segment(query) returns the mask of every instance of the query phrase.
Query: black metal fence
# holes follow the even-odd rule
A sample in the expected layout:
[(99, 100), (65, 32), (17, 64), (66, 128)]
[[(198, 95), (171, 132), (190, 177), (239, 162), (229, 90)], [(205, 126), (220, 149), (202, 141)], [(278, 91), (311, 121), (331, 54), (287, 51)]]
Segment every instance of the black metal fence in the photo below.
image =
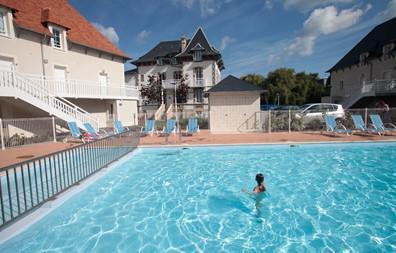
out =
[(109, 136), (81, 145), (9, 166), (0, 169), (0, 229), (22, 215), (35, 208), (88, 177), (109, 164), (135, 149), (139, 141), (139, 132), (128, 131), (120, 134)]

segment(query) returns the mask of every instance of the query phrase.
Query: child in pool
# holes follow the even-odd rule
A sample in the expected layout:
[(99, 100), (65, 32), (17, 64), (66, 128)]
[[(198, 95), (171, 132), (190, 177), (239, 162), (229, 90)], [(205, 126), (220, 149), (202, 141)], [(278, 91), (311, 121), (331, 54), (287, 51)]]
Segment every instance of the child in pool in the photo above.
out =
[(264, 175), (262, 173), (258, 173), (256, 176), (255, 181), (256, 179), (257, 184), (258, 185), (254, 187), (253, 192), (256, 193), (261, 193), (266, 191), (266, 189), (264, 183)]

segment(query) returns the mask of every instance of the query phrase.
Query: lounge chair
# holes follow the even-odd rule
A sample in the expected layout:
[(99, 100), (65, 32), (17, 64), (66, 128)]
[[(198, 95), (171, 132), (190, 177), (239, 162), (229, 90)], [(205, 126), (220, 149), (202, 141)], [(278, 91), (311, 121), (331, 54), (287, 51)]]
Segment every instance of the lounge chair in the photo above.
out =
[(352, 132), (346, 128), (346, 127), (341, 124), (337, 125), (337, 124), (333, 116), (331, 115), (326, 115), (325, 117), (326, 127), (328, 132), (331, 132), (335, 134), (337, 133), (341, 133), (346, 134), (349, 136)]
[(88, 133), (84, 133), (84, 134), (81, 133), (79, 128), (76, 123), (77, 122), (67, 122), (69, 129), (71, 134), (74, 139), (78, 139), (82, 141), (84, 143), (88, 141), (91, 141), (96, 138), (96, 137)]
[(146, 122), (146, 126), (141, 128), (141, 133), (153, 135), (155, 127), (155, 120), (147, 120)]
[(186, 134), (191, 135), (195, 134), (193, 133), (197, 133), (201, 130), (199, 130), (198, 119), (194, 117), (190, 117), (192, 118), (189, 118), (188, 123), (186, 130)]
[[(394, 132), (396, 131), (396, 127), (394, 124), (390, 123), (383, 123), (382, 120), (378, 114), (371, 114), (370, 117), (371, 121), (373, 124), (374, 128), (378, 130), (379, 131), (385, 132), (386, 131)], [(387, 127), (384, 125), (387, 125), (391, 127)]]
[(116, 134), (122, 133), (126, 131), (129, 131), (129, 128), (123, 126), (121, 121), (119, 120), (115, 120), (114, 123), (114, 129)]
[(90, 135), (95, 136), (98, 138), (104, 137), (109, 135), (108, 133), (103, 130), (100, 130), (97, 132), (90, 123), (85, 123), (83, 124), (86, 129), (86, 130)]
[(382, 131), (383, 133), (383, 131), (375, 129), (376, 128), (369, 128), (365, 127), (365, 125), (363, 119), (361, 115), (352, 115), (352, 119), (355, 126), (355, 129), (361, 131), (361, 132), (370, 133), (378, 133), (380, 136)]
[(171, 133), (176, 134), (176, 123), (175, 119), (169, 119), (168, 121), (167, 119), (166, 125), (163, 129), (161, 133), (161, 135), (170, 135)]

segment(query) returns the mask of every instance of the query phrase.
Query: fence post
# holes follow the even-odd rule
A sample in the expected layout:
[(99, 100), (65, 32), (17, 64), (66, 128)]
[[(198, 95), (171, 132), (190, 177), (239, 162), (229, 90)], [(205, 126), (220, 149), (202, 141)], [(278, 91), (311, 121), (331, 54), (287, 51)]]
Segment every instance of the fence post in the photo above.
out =
[(1, 118), (0, 119), (0, 131), (1, 147), (3, 151), (5, 148), (4, 139), (3, 126), (3, 122)]
[(52, 116), (52, 121), (53, 135), (53, 141), (56, 142), (56, 129), (54, 116)]
[(288, 113), (289, 111), (288, 120), (289, 118), (288, 123), (288, 129), (290, 134), (291, 132), (291, 111), (289, 107), (289, 110)]
[(268, 121), (269, 122), (268, 125), (269, 123), (268, 130), (269, 134), (271, 134), (271, 110), (267, 111), (269, 112), (269, 115), (268, 118), (269, 116)]
[(365, 122), (365, 127), (367, 127), (367, 122), (368, 110), (366, 106), (365, 111), (365, 120), (364, 124)]

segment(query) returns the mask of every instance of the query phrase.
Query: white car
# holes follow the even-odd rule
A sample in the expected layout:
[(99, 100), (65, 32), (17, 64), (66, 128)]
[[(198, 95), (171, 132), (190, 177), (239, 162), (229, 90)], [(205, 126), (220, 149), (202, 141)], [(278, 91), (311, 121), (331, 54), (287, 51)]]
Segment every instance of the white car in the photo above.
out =
[(303, 122), (306, 123), (316, 119), (323, 121), (324, 117), (324, 115), (331, 115), (337, 120), (344, 118), (345, 114), (342, 105), (338, 104), (322, 103), (315, 103), (311, 104), (307, 104), (300, 106), (300, 112), (295, 115), (297, 119), (303, 119)]

